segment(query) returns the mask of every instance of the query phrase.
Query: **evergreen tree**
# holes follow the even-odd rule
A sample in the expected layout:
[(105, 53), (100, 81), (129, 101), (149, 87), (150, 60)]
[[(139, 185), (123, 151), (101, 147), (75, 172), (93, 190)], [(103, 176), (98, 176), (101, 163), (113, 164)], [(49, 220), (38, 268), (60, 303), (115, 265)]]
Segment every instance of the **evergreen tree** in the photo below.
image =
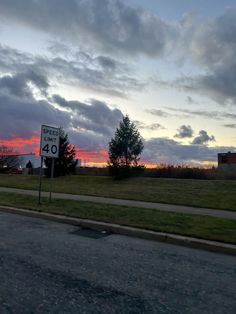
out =
[[(59, 157), (55, 159), (54, 164), (54, 177), (66, 175), (71, 173), (74, 171), (77, 164), (77, 160), (75, 160), (76, 153), (75, 148), (75, 146), (70, 144), (68, 137), (68, 136), (65, 132), (61, 126), (60, 131), (59, 152)], [(49, 178), (51, 176), (51, 172), (52, 158), (45, 158), (46, 172), (46, 174)]]
[(31, 169), (33, 168), (32, 162), (29, 160), (26, 165), (26, 168)]
[(109, 162), (108, 162), (111, 173), (117, 177), (127, 177), (131, 175), (131, 169), (140, 167), (138, 163), (140, 159), (140, 155), (144, 147), (141, 137), (134, 123), (130, 121), (129, 117), (126, 115), (120, 123), (119, 128), (116, 130), (114, 138), (112, 138), (109, 144)]

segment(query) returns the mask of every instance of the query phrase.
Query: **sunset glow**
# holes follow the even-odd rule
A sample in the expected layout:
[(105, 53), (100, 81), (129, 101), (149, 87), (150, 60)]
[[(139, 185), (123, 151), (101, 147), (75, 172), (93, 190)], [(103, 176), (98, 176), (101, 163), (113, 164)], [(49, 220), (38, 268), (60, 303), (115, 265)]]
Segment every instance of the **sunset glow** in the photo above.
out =
[[(76, 156), (86, 165), (106, 165), (108, 157), (107, 152), (108, 145), (124, 115), (128, 115), (136, 125), (144, 141), (144, 149), (141, 156), (141, 162), (149, 167), (163, 164), (204, 166), (215, 165), (217, 161), (217, 154), (236, 150), (236, 91), (235, 87), (236, 75), (235, 50), (236, 40), (236, 5), (235, 0), (206, 1), (203, 6), (202, 1), (145, 1), (135, 0), (105, 1), (91, 0), (87, 7), (82, 0), (68, 1), (42, 0), (33, 2), (29, 5), (27, 1), (12, 1), (0, 1), (0, 145), (9, 147), (20, 153), (31, 153), (39, 154), (39, 138), (41, 124), (57, 127), (62, 126), (68, 136), (70, 143), (76, 147)], [(57, 14), (49, 14), (55, 10)]]

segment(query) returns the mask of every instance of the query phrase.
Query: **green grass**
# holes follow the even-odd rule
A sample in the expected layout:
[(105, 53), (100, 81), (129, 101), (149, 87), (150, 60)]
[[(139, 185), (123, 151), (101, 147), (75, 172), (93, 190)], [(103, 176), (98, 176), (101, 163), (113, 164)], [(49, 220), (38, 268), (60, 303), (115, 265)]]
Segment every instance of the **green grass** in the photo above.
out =
[[(114, 181), (111, 177), (91, 176), (67, 176), (54, 179), (54, 183), (53, 188), (55, 192), (61, 192), (75, 194), (79, 194), (100, 196), (127, 199), (174, 204), (213, 208), (221, 209), (236, 210), (236, 180), (201, 180), (142, 178), (133, 178), (121, 181)], [(0, 186), (11, 187), (26, 189), (38, 189), (38, 176), (8, 175), (0, 175)], [(43, 190), (48, 191), (49, 180), (44, 177), (43, 184)]]
[(87, 202), (83, 202), (63, 200), (54, 200), (50, 204), (45, 197), (41, 206), (37, 206), (37, 197), (22, 195), (11, 193), (0, 193), (0, 204), (22, 208), (31, 209), (56, 214), (60, 214), (68, 216), (107, 222), (141, 228), (151, 230), (171, 233), (212, 240), (235, 244), (236, 244), (236, 221), (198, 215), (183, 214), (166, 212), (162, 212), (157, 210), (137, 208), (113, 205), (101, 204)]

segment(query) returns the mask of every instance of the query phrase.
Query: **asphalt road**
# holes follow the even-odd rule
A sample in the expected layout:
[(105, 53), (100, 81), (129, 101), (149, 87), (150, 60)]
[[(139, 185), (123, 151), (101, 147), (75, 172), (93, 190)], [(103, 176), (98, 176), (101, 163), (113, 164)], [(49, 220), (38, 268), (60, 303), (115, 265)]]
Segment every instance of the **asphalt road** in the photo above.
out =
[(78, 227), (0, 212), (0, 314), (11, 313), (23, 314), (34, 313), (104, 313), (109, 314), (120, 313), (215, 313), (236, 313), (236, 258), (231, 256), (223, 255), (185, 248), (167, 244), (114, 235), (97, 238), (104, 234), (98, 233), (92, 234), (95, 238), (78, 235), (76, 231), (80, 232)]

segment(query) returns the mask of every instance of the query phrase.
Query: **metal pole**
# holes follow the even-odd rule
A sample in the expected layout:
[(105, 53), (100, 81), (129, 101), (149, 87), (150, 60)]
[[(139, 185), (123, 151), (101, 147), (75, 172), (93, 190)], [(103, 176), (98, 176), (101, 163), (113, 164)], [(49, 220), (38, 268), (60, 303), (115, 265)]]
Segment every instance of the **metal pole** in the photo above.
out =
[(54, 174), (54, 158), (52, 158), (51, 171), (50, 185), (50, 189), (49, 192), (50, 190), (49, 200), (51, 203), (52, 195), (52, 185)]
[(40, 173), (39, 184), (39, 190), (38, 201), (38, 205), (41, 205), (41, 194), (42, 180), (42, 175), (43, 161), (43, 157), (41, 157)]

